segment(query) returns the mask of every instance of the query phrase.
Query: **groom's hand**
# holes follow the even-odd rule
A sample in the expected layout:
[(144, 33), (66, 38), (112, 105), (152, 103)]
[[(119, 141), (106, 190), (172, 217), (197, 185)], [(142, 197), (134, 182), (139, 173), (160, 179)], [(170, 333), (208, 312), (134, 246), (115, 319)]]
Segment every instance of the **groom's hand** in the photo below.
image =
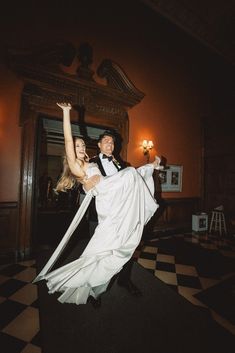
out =
[(100, 182), (100, 175), (94, 175), (87, 179), (83, 182), (83, 187), (87, 192), (94, 187)]

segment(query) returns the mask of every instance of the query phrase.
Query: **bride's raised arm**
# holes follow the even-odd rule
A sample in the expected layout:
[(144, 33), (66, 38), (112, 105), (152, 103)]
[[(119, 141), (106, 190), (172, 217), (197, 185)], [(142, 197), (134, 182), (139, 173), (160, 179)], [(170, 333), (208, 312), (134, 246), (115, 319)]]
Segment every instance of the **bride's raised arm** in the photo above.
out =
[(84, 172), (81, 168), (81, 166), (77, 163), (76, 158), (76, 156), (74, 146), (74, 142), (73, 138), (72, 133), (70, 118), (70, 111), (72, 107), (70, 103), (57, 103), (57, 104), (63, 111), (63, 129), (65, 145), (65, 151), (69, 167), (72, 173), (73, 174), (78, 177), (82, 177), (84, 173)]

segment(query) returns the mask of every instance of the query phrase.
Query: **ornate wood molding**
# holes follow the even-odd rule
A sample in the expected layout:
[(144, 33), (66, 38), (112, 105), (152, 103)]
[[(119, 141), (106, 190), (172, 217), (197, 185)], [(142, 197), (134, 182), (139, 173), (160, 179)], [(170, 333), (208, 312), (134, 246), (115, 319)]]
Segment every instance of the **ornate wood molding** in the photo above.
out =
[[(145, 94), (138, 90), (120, 67), (120, 66), (105, 58), (96, 71), (98, 75), (106, 79), (108, 85), (101, 85), (93, 80), (93, 72), (89, 66), (91, 59), (85, 63), (83, 58), (87, 56), (86, 52), (87, 48), (82, 47), (85, 52), (80, 51), (79, 56), (81, 63), (77, 70), (76, 74), (68, 74), (62, 71), (60, 64), (63, 63), (62, 58), (66, 57), (68, 62), (68, 58), (72, 58), (71, 53), (76, 53), (76, 49), (72, 50), (71, 46), (64, 44), (64, 48), (61, 43), (54, 50), (50, 50), (48, 55), (43, 51), (38, 49), (33, 52), (29, 52), (25, 53), (13, 51), (9, 51), (9, 62), (10, 66), (24, 81), (23, 98), (33, 110), (38, 110), (38, 107), (50, 107), (58, 101), (69, 101), (74, 105), (83, 105), (86, 111), (86, 115), (104, 116), (109, 119), (114, 119), (121, 120), (126, 119), (126, 111), (141, 101)], [(22, 124), (26, 116), (22, 113), (20, 124)], [(56, 61), (52, 62), (50, 61), (56, 57)], [(66, 56), (66, 50), (70, 51)], [(61, 58), (61, 62), (59, 64), (59, 58)]]

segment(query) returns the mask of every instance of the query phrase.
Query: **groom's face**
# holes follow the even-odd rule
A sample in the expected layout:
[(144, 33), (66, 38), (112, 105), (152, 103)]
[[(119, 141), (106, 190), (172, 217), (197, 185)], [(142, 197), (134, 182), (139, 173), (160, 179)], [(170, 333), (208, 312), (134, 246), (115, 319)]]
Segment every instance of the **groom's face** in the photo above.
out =
[(109, 156), (112, 155), (114, 148), (114, 141), (112, 137), (110, 136), (104, 136), (100, 142), (98, 144), (100, 151), (100, 152)]

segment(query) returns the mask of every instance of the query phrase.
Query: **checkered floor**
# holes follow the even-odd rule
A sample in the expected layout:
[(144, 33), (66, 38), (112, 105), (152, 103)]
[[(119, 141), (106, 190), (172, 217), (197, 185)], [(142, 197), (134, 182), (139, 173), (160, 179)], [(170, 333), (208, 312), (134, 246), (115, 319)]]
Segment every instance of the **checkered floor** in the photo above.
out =
[[(193, 304), (206, 311), (221, 325), (231, 333), (235, 335), (234, 309), (231, 315), (232, 308), (221, 308), (219, 304), (219, 313), (214, 309), (218, 300), (222, 302), (224, 298), (215, 298), (211, 293), (215, 289), (222, 283), (227, 280), (232, 280), (231, 292), (232, 300), (234, 300), (235, 277), (235, 243), (234, 239), (228, 238), (223, 238), (216, 236), (204, 234), (188, 233), (190, 234), (180, 234), (152, 240), (139, 247), (135, 254), (137, 262)], [(210, 297), (205, 301), (201, 301), (197, 298), (209, 289), (211, 288)], [(220, 314), (224, 311), (225, 314), (230, 311), (229, 315)], [(210, 299), (214, 301), (210, 303)]]
[[(200, 293), (217, 285), (235, 274), (235, 268), (230, 266), (226, 259), (231, 260), (235, 260), (235, 242), (228, 239), (223, 239), (211, 236), (194, 234), (182, 234), (157, 239), (153, 239), (141, 245), (136, 251), (135, 256), (137, 261), (150, 272), (202, 310), (208, 311), (216, 321), (230, 332), (235, 334), (235, 325), (228, 319), (217, 312), (208, 304), (206, 305), (196, 297)], [(2, 266), (0, 269), (0, 305), (1, 309), (0, 322), (1, 327), (0, 338), (0, 347), (7, 347), (7, 353), (41, 353), (39, 314), (37, 296), (37, 286), (31, 283), (36, 274), (35, 261), (31, 260), (11, 265)], [(202, 250), (202, 257), (198, 256), (198, 252), (194, 253), (195, 250)], [(186, 246), (191, 243), (191, 247)]]
[(31, 260), (7, 266), (3, 266), (0, 271), (0, 323), (1, 327), (0, 338), (0, 347), (6, 347), (6, 352), (11, 353), (41, 353), (39, 317), (37, 294), (37, 286), (31, 283), (36, 274), (35, 261)]

